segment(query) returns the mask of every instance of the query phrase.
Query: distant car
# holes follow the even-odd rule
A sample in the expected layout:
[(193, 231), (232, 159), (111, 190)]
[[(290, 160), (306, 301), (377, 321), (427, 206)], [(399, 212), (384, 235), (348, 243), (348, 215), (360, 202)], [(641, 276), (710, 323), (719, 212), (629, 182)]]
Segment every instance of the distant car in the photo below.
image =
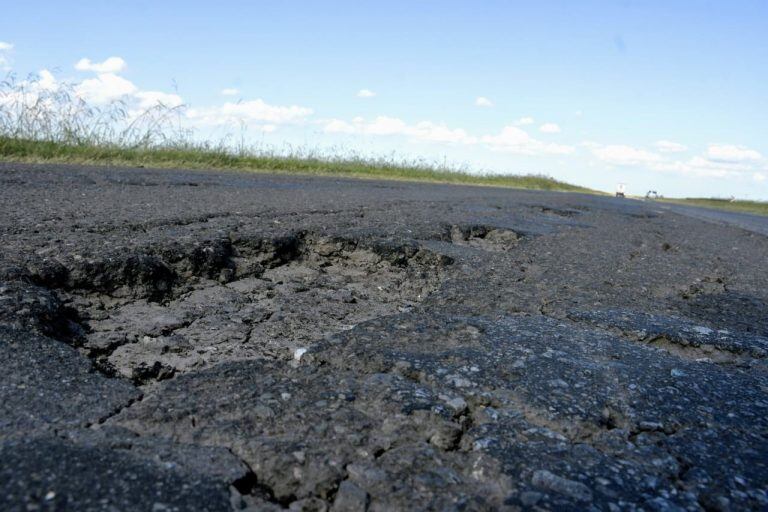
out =
[(625, 196), (625, 189), (626, 185), (623, 183), (619, 183), (618, 185), (617, 183), (616, 193), (616, 197), (619, 197), (624, 198)]

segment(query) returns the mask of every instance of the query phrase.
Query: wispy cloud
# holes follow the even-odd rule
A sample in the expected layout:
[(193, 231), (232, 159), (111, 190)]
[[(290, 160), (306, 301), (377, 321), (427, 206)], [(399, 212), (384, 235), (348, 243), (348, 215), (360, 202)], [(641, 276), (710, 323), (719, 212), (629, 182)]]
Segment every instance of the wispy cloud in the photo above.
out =
[(236, 126), (242, 122), (250, 122), (274, 125), (297, 123), (305, 121), (314, 111), (310, 108), (295, 105), (287, 106), (281, 106), (271, 105), (260, 99), (237, 102), (225, 102), (223, 105), (199, 108), (192, 108), (187, 111), (187, 118), (199, 125), (220, 126), (229, 124)]
[(410, 124), (398, 118), (386, 116), (379, 116), (370, 121), (358, 117), (349, 122), (338, 119), (326, 120), (323, 128), (326, 133), (354, 134), (388, 136), (398, 135), (407, 137), (416, 141), (461, 144), (473, 144), (477, 142), (476, 138), (468, 134), (465, 130), (458, 128), (451, 128), (443, 124), (426, 121)]
[(484, 108), (492, 107), (494, 106), (493, 102), (489, 99), (485, 97), (481, 96), (475, 99), (475, 105), (479, 107), (486, 107)]
[(679, 153), (687, 151), (688, 147), (684, 145), (679, 143), (666, 140), (661, 140), (654, 143), (657, 150), (663, 153)]
[(356, 96), (359, 98), (372, 98), (376, 96), (377, 95), (374, 91), (367, 89), (362, 89), (357, 92)]
[(515, 125), (520, 126), (532, 125), (535, 121), (533, 117), (526, 116), (519, 119), (515, 122)]
[(122, 58), (113, 56), (101, 62), (93, 62), (87, 58), (80, 59), (75, 65), (75, 69), (81, 71), (89, 71), (102, 74), (109, 73), (118, 73), (126, 69), (126, 63)]
[(763, 158), (759, 152), (745, 147), (736, 145), (710, 144), (707, 149), (706, 156), (713, 161), (726, 162), (741, 162), (758, 161)]
[(497, 135), (487, 135), (482, 137), (481, 141), (488, 146), (490, 150), (523, 155), (531, 155), (554, 154), (562, 155), (571, 153), (576, 149), (572, 146), (542, 142), (532, 137), (526, 132), (517, 126), (506, 126)]
[(480, 145), (492, 151), (523, 155), (568, 154), (574, 151), (575, 147), (564, 145), (547, 143), (536, 139), (517, 126), (506, 126), (498, 134), (474, 135), (462, 128), (453, 128), (441, 123), (423, 121), (411, 124), (399, 118), (386, 116), (380, 116), (370, 120), (358, 117), (349, 122), (339, 119), (325, 120), (323, 128), (326, 133), (353, 134), (376, 136), (403, 136), (415, 141), (467, 145)]
[(4, 70), (6, 71), (10, 70), (10, 59), (7, 55), (7, 53), (14, 49), (14, 45), (7, 42), (0, 41), (0, 70)]
[(176, 94), (168, 93), (157, 91), (140, 91), (133, 94), (139, 101), (138, 107), (143, 110), (144, 110), (158, 106), (162, 106), (172, 108), (180, 106), (184, 103), (182, 97)]
[(220, 91), (221, 95), (226, 96), (235, 96), (239, 94), (241, 92), (236, 88), (225, 88)]
[(543, 133), (552, 134), (561, 132), (561, 128), (555, 123), (544, 123), (539, 127), (539, 131)]
[(634, 166), (658, 162), (662, 161), (662, 157), (655, 153), (643, 149), (637, 148), (627, 145), (609, 145), (603, 146), (596, 143), (591, 149), (593, 155), (600, 160), (613, 165)]
[[(759, 182), (767, 171), (764, 159), (760, 153), (743, 146), (715, 144), (711, 144), (704, 153), (684, 160), (677, 160), (670, 157), (670, 153), (687, 151), (687, 147), (677, 143), (663, 144), (657, 143), (656, 146), (665, 148), (667, 155), (627, 145), (602, 145), (590, 142), (582, 144), (589, 148), (593, 155), (601, 161), (611, 165), (665, 172), (672, 172), (700, 177), (719, 178), (750, 177)], [(676, 151), (669, 151), (670, 147)]]

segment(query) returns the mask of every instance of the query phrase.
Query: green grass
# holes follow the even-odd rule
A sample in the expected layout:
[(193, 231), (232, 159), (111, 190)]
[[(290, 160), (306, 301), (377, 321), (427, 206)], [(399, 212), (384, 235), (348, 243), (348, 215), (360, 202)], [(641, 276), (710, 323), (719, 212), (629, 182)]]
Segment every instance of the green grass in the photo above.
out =
[(91, 143), (70, 144), (57, 141), (23, 139), (0, 136), (0, 159), (6, 161), (40, 163), (62, 163), (170, 168), (232, 170), (260, 172), (286, 173), (416, 181), (493, 186), (542, 190), (595, 193), (595, 191), (555, 180), (549, 177), (537, 175), (502, 175), (476, 174), (424, 162), (399, 161), (394, 158), (369, 159), (355, 156), (340, 157), (308, 154), (282, 155), (250, 150), (233, 150), (220, 146), (176, 142), (171, 145), (148, 147), (127, 147), (119, 144)]
[(218, 144), (194, 142), (193, 134), (184, 124), (183, 107), (168, 107), (160, 103), (138, 114), (127, 105), (119, 101), (104, 105), (92, 105), (79, 98), (75, 84), (62, 83), (52, 89), (34, 75), (20, 81), (10, 76), (0, 83), (0, 160), (17, 162), (85, 164), (163, 168), (209, 169), (322, 175), (480, 185), (576, 192), (598, 192), (538, 175), (498, 175), (471, 173), (444, 165), (421, 160), (409, 161), (395, 157), (369, 158), (343, 151), (321, 152), (291, 149), (281, 153), (222, 142)]
[(732, 201), (727, 199), (709, 198), (682, 198), (680, 199), (664, 199), (661, 201), (685, 205), (705, 207), (730, 211), (756, 214), (763, 215), (768, 215), (768, 202), (740, 200), (736, 200)]

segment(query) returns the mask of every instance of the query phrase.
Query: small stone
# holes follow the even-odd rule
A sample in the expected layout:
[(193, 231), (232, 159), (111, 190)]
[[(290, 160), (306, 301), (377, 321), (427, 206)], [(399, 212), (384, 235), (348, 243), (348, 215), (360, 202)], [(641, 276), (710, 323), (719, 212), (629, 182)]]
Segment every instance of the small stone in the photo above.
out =
[(456, 398), (447, 399), (446, 402), (447, 405), (455, 410), (459, 414), (465, 411), (467, 407), (467, 403), (463, 398), (459, 397), (454, 397)]
[(591, 490), (584, 484), (558, 476), (546, 470), (538, 470), (534, 472), (531, 482), (534, 486), (561, 494), (581, 502), (591, 502), (593, 497)]
[(638, 424), (640, 431), (663, 431), (663, 424), (658, 422), (648, 421), (642, 421)]
[(368, 507), (369, 497), (367, 493), (349, 480), (341, 482), (332, 507), (333, 512), (362, 512), (366, 511)]
[(293, 359), (297, 362), (301, 360), (302, 356), (306, 353), (308, 349), (306, 348), (297, 348), (296, 350), (295, 348), (293, 355)]
[(685, 372), (677, 368), (673, 368), (670, 372), (671, 376), (677, 378), (682, 377), (686, 375)]
[(447, 382), (457, 387), (469, 387), (473, 385), (472, 381), (469, 380), (461, 376), (457, 375), (447, 375), (446, 378)]
[(436, 431), (432, 435), (428, 441), (433, 445), (444, 450), (450, 450), (455, 448), (458, 444), (462, 435), (462, 430), (458, 425), (450, 424), (443, 424), (438, 427)]
[(564, 388), (568, 388), (569, 386), (567, 382), (561, 379), (555, 379), (550, 381), (549, 382), (550, 386), (553, 387)]
[(251, 411), (257, 418), (264, 419), (272, 418), (276, 415), (273, 410), (267, 406), (263, 405), (256, 405)]
[(50, 501), (54, 499), (56, 497), (56, 493), (54, 491), (50, 491), (48, 492), (47, 492), (44, 498), (46, 501)]

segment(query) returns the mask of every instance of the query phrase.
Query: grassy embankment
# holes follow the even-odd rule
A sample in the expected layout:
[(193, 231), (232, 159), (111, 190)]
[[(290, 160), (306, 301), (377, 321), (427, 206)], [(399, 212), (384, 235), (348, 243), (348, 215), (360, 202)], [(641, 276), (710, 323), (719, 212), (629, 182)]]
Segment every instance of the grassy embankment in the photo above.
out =
[(498, 175), (471, 173), (428, 161), (407, 161), (396, 157), (368, 158), (347, 152), (325, 153), (292, 149), (278, 152), (222, 142), (217, 144), (193, 142), (192, 132), (184, 128), (182, 107), (173, 108), (160, 104), (139, 112), (131, 111), (131, 106), (120, 102), (99, 106), (86, 103), (78, 96), (74, 85), (60, 83), (52, 87), (39, 77), (20, 81), (10, 78), (0, 84), (0, 161), (138, 166), (164, 168), (212, 169), (306, 174), (483, 185), (561, 191), (588, 192), (592, 190), (538, 175)]
[(410, 162), (395, 159), (372, 159), (353, 156), (341, 157), (304, 154), (275, 154), (268, 152), (231, 150), (226, 148), (187, 144), (159, 145), (151, 147), (129, 147), (112, 144), (80, 144), (74, 145), (53, 141), (8, 138), (0, 136), (0, 159), (5, 161), (137, 166), (161, 168), (209, 169), (339, 176), (375, 179), (386, 179), (494, 186), (558, 191), (595, 192), (591, 190), (539, 175), (507, 175), (473, 174), (426, 162)]

